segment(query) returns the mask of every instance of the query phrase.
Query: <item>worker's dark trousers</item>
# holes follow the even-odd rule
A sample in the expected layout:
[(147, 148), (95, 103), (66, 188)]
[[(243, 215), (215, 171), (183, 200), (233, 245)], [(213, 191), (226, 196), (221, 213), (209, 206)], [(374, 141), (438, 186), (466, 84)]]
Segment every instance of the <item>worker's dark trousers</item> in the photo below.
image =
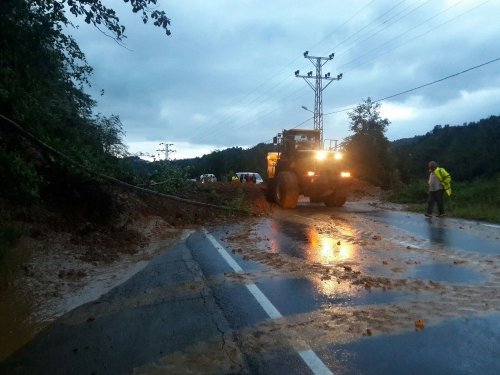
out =
[(434, 203), (437, 203), (438, 209), (438, 214), (444, 214), (444, 191), (442, 188), (441, 190), (435, 191), (430, 191), (429, 194), (427, 212), (430, 216), (432, 213), (434, 207)]

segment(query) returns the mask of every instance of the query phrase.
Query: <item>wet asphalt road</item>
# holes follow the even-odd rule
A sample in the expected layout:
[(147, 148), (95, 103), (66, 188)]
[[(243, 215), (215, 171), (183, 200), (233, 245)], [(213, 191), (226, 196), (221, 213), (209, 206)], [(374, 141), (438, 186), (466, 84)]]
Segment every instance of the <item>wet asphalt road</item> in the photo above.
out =
[[(500, 374), (500, 299), (497, 281), (500, 277), (500, 228), (449, 219), (425, 219), (418, 215), (348, 205), (341, 209), (305, 206), (241, 225), (197, 231), (155, 259), (142, 271), (98, 300), (75, 309), (44, 330), (33, 340), (0, 364), (0, 374), (182, 374), (186, 373), (327, 374)], [(375, 280), (356, 284), (361, 276), (353, 275), (351, 269), (366, 277), (408, 280), (377, 289)], [(253, 257), (252, 253), (273, 254), (270, 262)], [(414, 321), (425, 317), (425, 328), (415, 331)], [(338, 267), (349, 274), (316, 272), (321, 266), (335, 273)]]

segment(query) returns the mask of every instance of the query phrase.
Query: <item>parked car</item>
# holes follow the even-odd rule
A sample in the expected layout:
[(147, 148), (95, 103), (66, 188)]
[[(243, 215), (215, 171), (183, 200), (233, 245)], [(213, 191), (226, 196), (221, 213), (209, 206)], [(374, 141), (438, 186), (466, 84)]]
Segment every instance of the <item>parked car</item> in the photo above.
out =
[(248, 181), (247, 176), (248, 176), (250, 182), (256, 182), (254, 183), (259, 184), (263, 183), (263, 180), (260, 174), (255, 172), (237, 172), (236, 174), (240, 180), (240, 182), (246, 182)]
[(199, 181), (202, 183), (208, 183), (217, 182), (217, 179), (215, 175), (213, 174), (201, 174), (200, 177)]

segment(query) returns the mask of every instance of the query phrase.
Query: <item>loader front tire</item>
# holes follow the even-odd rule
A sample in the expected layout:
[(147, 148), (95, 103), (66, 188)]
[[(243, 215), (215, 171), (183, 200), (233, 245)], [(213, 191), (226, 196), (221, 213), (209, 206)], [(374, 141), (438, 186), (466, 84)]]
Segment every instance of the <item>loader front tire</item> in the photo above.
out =
[(296, 207), (297, 202), (299, 195), (299, 188), (297, 178), (294, 173), (285, 171), (286, 172), (280, 172), (276, 178), (274, 191), (275, 201), (281, 208), (288, 209), (292, 209)]

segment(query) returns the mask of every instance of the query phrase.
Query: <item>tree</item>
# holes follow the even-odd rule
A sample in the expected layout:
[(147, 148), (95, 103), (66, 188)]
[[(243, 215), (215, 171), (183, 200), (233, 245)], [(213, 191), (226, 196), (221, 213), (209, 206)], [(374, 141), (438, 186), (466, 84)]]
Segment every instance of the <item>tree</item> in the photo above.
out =
[(388, 150), (389, 146), (389, 142), (385, 135), (386, 129), (390, 123), (388, 119), (381, 118), (380, 113), (380, 104), (372, 102), (371, 98), (367, 98), (352, 111), (347, 113), (351, 121), (350, 130), (355, 133), (348, 137), (344, 145), (347, 154), (355, 175), (378, 186), (390, 187), (394, 172)]
[[(0, 47), (2, 54), (0, 61), (0, 109), (5, 114), (11, 115), (15, 110), (16, 99), (29, 97), (35, 99), (49, 97), (54, 89), (51, 84), (62, 82), (65, 90), (77, 100), (82, 98), (80, 94), (75, 92), (74, 87), (81, 89), (85, 85), (89, 85), (89, 76), (92, 70), (75, 40), (63, 31), (75, 26), (68, 18), (67, 11), (77, 17), (85, 17), (85, 22), (94, 26), (119, 42), (125, 38), (125, 29), (114, 10), (103, 5), (101, 0), (1, 0), (0, 5)], [(154, 20), (154, 25), (162, 28), (170, 36), (170, 20), (163, 11), (151, 8), (158, 0), (123, 0), (131, 3), (133, 13), (141, 12), (143, 22), (147, 23), (150, 18)], [(95, 103), (88, 103), (88, 98), (85, 98), (84, 107)]]
[[(92, 114), (96, 102), (83, 91), (84, 86), (90, 85), (89, 77), (92, 71), (77, 43), (67, 32), (73, 25), (69, 17), (84, 17), (85, 22), (94, 26), (120, 43), (125, 37), (125, 29), (114, 10), (104, 6), (101, 0), (0, 0), (0, 113), (19, 123), (22, 127), (32, 133), (39, 139), (85, 165), (108, 174), (119, 173), (116, 167), (119, 163), (115, 156), (123, 155), (125, 148), (122, 142), (123, 133), (119, 118), (113, 115), (108, 118)], [(31, 166), (30, 153), (16, 154), (20, 150), (29, 149), (16, 134), (6, 132), (0, 139), (0, 159), (13, 163), (10, 168), (3, 171), (32, 171), (28, 168), (17, 168), (22, 163)], [(140, 13), (144, 24), (150, 19), (170, 36), (170, 21), (164, 12), (153, 8), (158, 0), (123, 0), (130, 3), (133, 12)], [(32, 191), (30, 183), (29, 173), (17, 173), (17, 186), (24, 184)], [(47, 170), (40, 167), (39, 174)], [(0, 169), (0, 179), (5, 174)]]
[[(52, 137), (66, 137), (65, 131), (69, 129), (73, 132), (75, 127), (84, 127), (102, 128), (104, 118), (92, 116), (92, 111), (96, 103), (90, 96), (84, 93), (83, 87), (90, 84), (89, 79), (92, 69), (87, 63), (85, 56), (74, 39), (66, 33), (68, 29), (74, 26), (68, 17), (68, 12), (77, 17), (84, 17), (85, 22), (93, 25), (119, 42), (125, 38), (125, 27), (121, 24), (115, 11), (103, 5), (102, 0), (1, 0), (0, 5), (0, 113), (21, 123), (24, 127), (50, 143)], [(152, 8), (158, 0), (123, 0), (130, 3), (133, 12), (142, 14), (142, 19), (144, 23), (151, 19), (170, 36), (170, 20), (163, 11)], [(109, 125), (119, 125), (119, 119), (113, 115), (107, 122), (108, 136), (110, 132)], [(121, 135), (121, 129), (117, 127), (114, 133)], [(88, 135), (93, 132), (85, 131)]]

